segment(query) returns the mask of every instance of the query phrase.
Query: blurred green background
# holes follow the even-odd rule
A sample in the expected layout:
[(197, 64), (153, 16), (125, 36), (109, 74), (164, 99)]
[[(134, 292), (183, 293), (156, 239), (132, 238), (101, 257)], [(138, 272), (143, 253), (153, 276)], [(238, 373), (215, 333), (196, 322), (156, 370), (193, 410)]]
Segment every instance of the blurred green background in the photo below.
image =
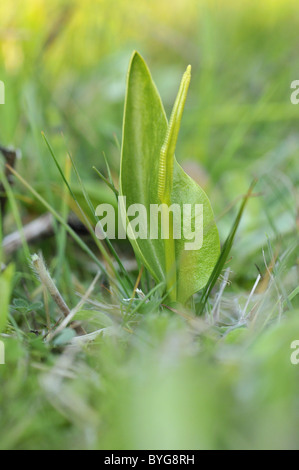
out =
[[(240, 198), (247, 190), (253, 178), (257, 177), (256, 197), (249, 202), (234, 245), (230, 265), (232, 282), (221, 306), (221, 315), (235, 334), (224, 337), (214, 324), (200, 322), (191, 328), (169, 313), (143, 315), (133, 335), (117, 328), (76, 355), (68, 350), (57, 353), (33, 335), (24, 335), (14, 324), (12, 337), (3, 337), (7, 351), (7, 366), (0, 366), (0, 448), (267, 448), (298, 448), (299, 431), (298, 368), (290, 364), (290, 342), (299, 337), (298, 300), (298, 198), (299, 108), (290, 103), (290, 83), (299, 78), (299, 10), (296, 0), (197, 1), (193, 0), (88, 0), (82, 1), (2, 0), (0, 7), (0, 78), (6, 85), (6, 104), (0, 107), (0, 144), (21, 148), (22, 158), (16, 165), (19, 173), (60, 212), (61, 208), (61, 180), (41, 135), (44, 130), (61, 165), (65, 169), (67, 150), (72, 153), (88, 190), (97, 204), (112, 197), (92, 169), (94, 165), (104, 171), (104, 150), (117, 183), (126, 73), (132, 50), (138, 50), (148, 63), (169, 116), (181, 76), (187, 64), (192, 64), (192, 78), (176, 154), (180, 163), (207, 192), (214, 208), (222, 243), (231, 228)], [(89, 267), (72, 242), (66, 245), (60, 286), (68, 299), (74, 299), (79, 282), (91, 282)], [(258, 290), (258, 314), (247, 328), (239, 328), (239, 317), (257, 276), (274, 258), (273, 283)], [(14, 188), (18, 211), (24, 224), (45, 211), (20, 184)], [(13, 255), (18, 275), (12, 298), (24, 298), (23, 280), (29, 276), (24, 252)], [(53, 241), (41, 244), (49, 262), (56, 266), (57, 248)], [(17, 225), (10, 211), (5, 218), (4, 233), (10, 233)]]
[[(12, 144), (22, 150), (23, 158), (19, 165), (20, 172), (39, 188), (57, 181), (57, 172), (40, 135), (41, 129), (46, 133), (63, 167), (67, 148), (74, 156), (83, 177), (96, 181), (92, 166), (103, 167), (103, 150), (117, 175), (119, 164), (119, 151), (114, 139), (120, 141), (126, 72), (132, 51), (136, 48), (148, 62), (168, 113), (171, 109), (181, 75), (189, 62), (193, 68), (192, 82), (177, 150), (177, 158), (209, 194), (217, 217), (221, 215), (235, 199), (245, 192), (254, 176), (259, 177), (264, 201), (252, 203), (247, 221), (251, 236), (245, 240), (253, 252), (269, 236), (288, 233), (295, 228), (294, 186), (298, 185), (297, 143), (298, 108), (290, 103), (290, 84), (298, 75), (297, 51), (298, 45), (297, 27), (299, 19), (295, 2), (269, 1), (222, 2), (204, 1), (142, 1), (138, 2), (112, 1), (75, 2), (61, 1), (45, 2), (31, 0), (27, 2), (2, 2), (0, 40), (0, 77), (6, 84), (6, 105), (1, 108), (0, 140), (2, 144)], [(231, 216), (220, 218), (219, 225), (223, 240), (231, 224)], [(237, 254), (241, 266), (249, 253), (242, 248)]]

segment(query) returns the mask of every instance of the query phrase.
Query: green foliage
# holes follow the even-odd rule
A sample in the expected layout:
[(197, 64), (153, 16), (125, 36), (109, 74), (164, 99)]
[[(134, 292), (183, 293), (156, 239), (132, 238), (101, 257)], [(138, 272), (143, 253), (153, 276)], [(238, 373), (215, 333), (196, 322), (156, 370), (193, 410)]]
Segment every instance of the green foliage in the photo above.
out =
[(10, 264), (5, 270), (0, 273), (0, 291), (1, 295), (0, 310), (0, 333), (3, 331), (6, 325), (8, 313), (10, 299), (12, 292), (13, 282), (13, 278), (15, 269), (13, 264)]
[(215, 265), (208, 281), (201, 295), (199, 306), (197, 310), (197, 314), (202, 314), (212, 290), (216, 284), (224, 268), (224, 266), (227, 261), (232, 248), (233, 244), (236, 234), (238, 228), (245, 208), (249, 198), (252, 194), (252, 190), (255, 184), (255, 181), (251, 186), (241, 205), (236, 218), (229, 234), (222, 248), (221, 253)]
[[(9, 287), (5, 272), (1, 273), (0, 306), (13, 285), (10, 306), (1, 317), (0, 340), (5, 346), (5, 365), (0, 365), (0, 449), (192, 449), (298, 449), (298, 392), (299, 366), (290, 364), (291, 342), (299, 339), (298, 210), (298, 106), (290, 105), (290, 81), (298, 78), (298, 3), (294, 0), (251, 0), (215, 2), (208, 0), (115, 2), (113, 9), (110, 0), (87, 0), (83, 2), (35, 0), (0, 1), (1, 30), (0, 77), (6, 84), (6, 104), (0, 107), (0, 144), (21, 148), (22, 156), (15, 168), (24, 181), (15, 179), (11, 188), (4, 179), (8, 202), (0, 231), (5, 237), (45, 212), (51, 211), (56, 219), (55, 236), (36, 240), (8, 257), (3, 246), (0, 260), (10, 267), (13, 262), (17, 271)], [(94, 223), (92, 207), (104, 202), (115, 204), (118, 184), (122, 114), (126, 88), (124, 78), (132, 48), (140, 50), (148, 59), (166, 111), (169, 116), (183, 68), (192, 63), (192, 83), (175, 153), (181, 166), (211, 197), (222, 244), (222, 253), (204, 289), (194, 297), (194, 306), (170, 308), (161, 294), (165, 282), (154, 284), (147, 270), (140, 273), (128, 242), (112, 243), (127, 274), (107, 246), (115, 268), (109, 273), (91, 236), (85, 232), (75, 233), (67, 224), (68, 211), (74, 212), (84, 222), (83, 212)], [(88, 335), (81, 343), (69, 327), (54, 338), (59, 344), (47, 340), (48, 330), (57, 328), (62, 317), (55, 305), (46, 298), (28, 266), (28, 254), (42, 250), (57, 287), (71, 310), (84, 298), (97, 271), (103, 272), (87, 302), (81, 305), (73, 320), (81, 322)], [(259, 179), (240, 221), (238, 211), (253, 178)], [(68, 178), (66, 156), (68, 148), (73, 156), (75, 178)], [(44, 130), (57, 162), (56, 167), (40, 134)], [(63, 186), (57, 167), (61, 169), (75, 197), (68, 197), (69, 189)], [(166, 120), (160, 120), (164, 130), (159, 145), (165, 143)], [(138, 290), (134, 291), (126, 276), (134, 283), (139, 279)], [(91, 169), (97, 166), (105, 186)], [(107, 169), (101, 153), (104, 149), (109, 165)], [(258, 274), (261, 279), (252, 293)]]
[[(183, 320), (168, 313), (145, 315), (132, 336), (116, 330), (100, 337), (74, 354), (74, 347), (53, 354), (40, 339), (33, 336), (22, 342), (12, 338), (6, 340), (6, 367), (0, 366), (1, 393), (0, 398), (1, 418), (0, 449), (145, 449), (293, 449), (298, 448), (297, 386), (299, 377), (299, 368), (290, 363), (290, 343), (298, 337), (294, 332), (299, 331), (298, 311), (294, 311), (292, 317), (272, 326), (262, 333), (247, 328), (239, 330), (238, 339), (234, 333), (224, 341), (210, 331), (191, 338)], [(5, 406), (11, 400), (16, 406)]]
[[(210, 203), (204, 192), (183, 170), (174, 158), (174, 151), (187, 90), (186, 75), (183, 79), (168, 129), (165, 112), (159, 95), (150, 75), (148, 68), (139, 54), (134, 53), (129, 67), (123, 131), (123, 138), (120, 183), (121, 195), (126, 197), (126, 209), (133, 204), (142, 204), (147, 210), (147, 223), (150, 224), (150, 208), (151, 204), (164, 205), (179, 204), (183, 213), (183, 204), (189, 204), (194, 208), (195, 204), (203, 204), (204, 237), (202, 249), (186, 251), (185, 246), (187, 239), (174, 240), (172, 231), (168, 239), (133, 239), (133, 245), (136, 253), (158, 282), (166, 282), (171, 299), (184, 303), (206, 284), (219, 255), (219, 240)], [(162, 219), (170, 216), (162, 212)], [(194, 216), (193, 212), (192, 221), (194, 226)]]

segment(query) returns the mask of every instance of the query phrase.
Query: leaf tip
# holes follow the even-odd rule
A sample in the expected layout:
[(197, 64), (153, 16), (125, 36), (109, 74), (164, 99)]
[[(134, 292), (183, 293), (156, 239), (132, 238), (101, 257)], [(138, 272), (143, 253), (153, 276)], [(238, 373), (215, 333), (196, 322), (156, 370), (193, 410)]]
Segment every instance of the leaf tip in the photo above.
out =
[(134, 50), (131, 57), (131, 67), (134, 62), (144, 62), (144, 60), (140, 53), (136, 50)]

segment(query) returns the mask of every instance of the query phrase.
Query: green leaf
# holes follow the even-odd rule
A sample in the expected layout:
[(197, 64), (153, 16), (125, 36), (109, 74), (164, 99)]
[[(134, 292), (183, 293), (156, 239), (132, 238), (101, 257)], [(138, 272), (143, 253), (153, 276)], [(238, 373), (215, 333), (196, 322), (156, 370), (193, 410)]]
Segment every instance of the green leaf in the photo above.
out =
[(12, 284), (14, 272), (14, 265), (10, 264), (0, 275), (0, 290), (1, 294), (0, 311), (0, 334), (4, 330), (7, 321), (8, 311), (10, 299), (12, 288)]
[[(196, 292), (205, 286), (219, 255), (220, 247), (218, 234), (209, 200), (204, 192), (183, 170), (174, 157), (174, 151), (190, 78), (190, 67), (186, 70), (174, 107), (169, 126), (161, 99), (142, 56), (135, 52), (132, 57), (128, 74), (123, 130), (122, 155), (120, 177), (120, 195), (126, 197), (126, 207), (122, 207), (123, 214), (131, 204), (142, 204), (147, 210), (147, 226), (150, 227), (150, 205), (178, 204), (183, 212), (183, 204), (190, 204), (194, 210), (195, 204), (203, 204), (203, 244), (200, 249), (186, 250), (186, 244), (190, 241), (185, 238), (175, 239), (171, 229), (169, 239), (138, 238), (130, 239), (136, 254), (149, 270), (158, 283), (165, 282), (169, 293), (169, 299), (184, 303)], [(191, 219), (194, 229), (195, 217), (193, 209)], [(171, 268), (174, 260), (175, 266)]]
[(76, 336), (76, 332), (72, 329), (70, 328), (66, 328), (53, 340), (53, 344), (56, 346), (62, 346), (71, 342), (72, 339)]
[(13, 302), (13, 307), (17, 310), (23, 310), (27, 312), (29, 308), (29, 302), (23, 299), (14, 299)]

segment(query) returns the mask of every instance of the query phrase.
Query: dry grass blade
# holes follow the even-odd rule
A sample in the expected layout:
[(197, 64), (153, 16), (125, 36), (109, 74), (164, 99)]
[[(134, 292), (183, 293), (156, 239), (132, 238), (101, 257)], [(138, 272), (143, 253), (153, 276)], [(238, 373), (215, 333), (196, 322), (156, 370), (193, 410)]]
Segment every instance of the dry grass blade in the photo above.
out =
[[(48, 335), (47, 340), (47, 341), (51, 341), (58, 334), (65, 329), (72, 320), (74, 317), (78, 312), (84, 305), (89, 298), (94, 289), (95, 286), (100, 276), (100, 273), (98, 273), (92, 283), (88, 289), (85, 294), (79, 302), (76, 307), (72, 309), (58, 327), (52, 332)], [(84, 333), (83, 337), (84, 335), (85, 337), (85, 331)]]
[[(50, 236), (54, 233), (53, 226), (53, 217), (50, 213), (46, 213), (29, 223), (23, 227), (23, 235), (27, 243), (32, 242), (45, 236)], [(4, 251), (6, 255), (10, 255), (19, 249), (22, 245), (22, 238), (19, 231), (16, 231), (4, 237), (2, 246)]]
[[(6, 163), (7, 164), (14, 168), (17, 157), (18, 157), (19, 151), (17, 150), (6, 148), (0, 145), (0, 151), (4, 158)], [(7, 198), (5, 191), (5, 189), (3, 183), (1, 183), (0, 186), (0, 203), (1, 219), (3, 220)], [(9, 171), (6, 166), (5, 172), (5, 176), (10, 184), (12, 184), (12, 180), (10, 171)]]
[[(33, 267), (42, 284), (46, 287), (50, 294), (52, 298), (58, 307), (65, 317), (70, 317), (68, 316), (72, 313), (63, 298), (50, 275), (50, 274), (45, 265), (44, 261), (42, 257), (36, 254), (34, 254), (31, 259)], [(78, 335), (86, 334), (85, 333), (84, 329), (80, 326), (73, 327)]]

